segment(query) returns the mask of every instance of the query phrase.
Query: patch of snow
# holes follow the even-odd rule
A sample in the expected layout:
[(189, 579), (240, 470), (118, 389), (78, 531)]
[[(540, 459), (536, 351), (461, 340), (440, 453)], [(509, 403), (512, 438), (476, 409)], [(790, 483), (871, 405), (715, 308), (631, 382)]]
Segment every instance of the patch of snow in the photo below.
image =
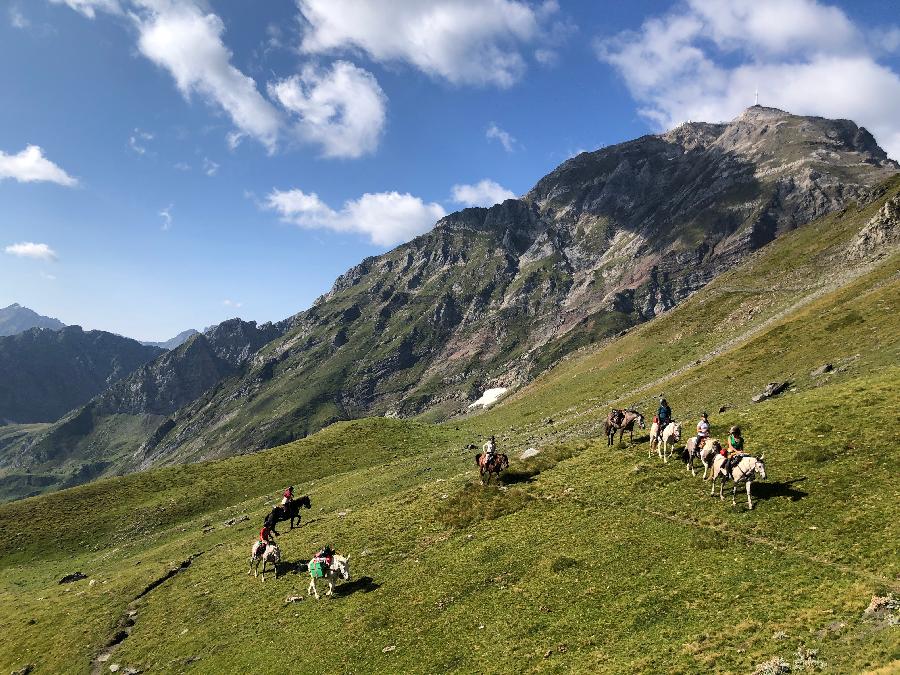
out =
[(527, 459), (537, 455), (540, 451), (539, 449), (532, 447), (522, 452), (520, 459)]
[(507, 392), (509, 388), (503, 387), (495, 387), (486, 390), (479, 399), (469, 405), (468, 408), (470, 409), (481, 406), (481, 407), (486, 408), (493, 404)]

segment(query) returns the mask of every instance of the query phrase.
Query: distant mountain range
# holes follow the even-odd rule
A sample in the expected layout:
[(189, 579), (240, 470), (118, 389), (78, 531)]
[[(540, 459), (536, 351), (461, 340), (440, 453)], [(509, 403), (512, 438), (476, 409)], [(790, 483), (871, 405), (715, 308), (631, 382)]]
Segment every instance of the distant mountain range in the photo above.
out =
[(53, 330), (33, 328), (15, 335), (0, 337), (0, 423), (54, 422), (71, 409), (83, 405), (113, 384), (163, 352), (161, 348), (142, 345), (136, 341), (103, 331), (84, 331), (78, 326), (68, 326)]
[(147, 346), (152, 346), (161, 348), (167, 350), (175, 349), (176, 348), (185, 342), (191, 337), (200, 333), (194, 329), (189, 329), (180, 333), (174, 337), (164, 342), (152, 342), (144, 341), (140, 344)]
[(260, 326), (234, 319), (202, 333), (138, 369), (46, 429), (24, 432), (0, 450), (0, 467), (46, 473), (48, 484), (81, 482), (100, 475), (247, 452), (277, 445), (313, 432), (334, 421), (368, 415), (449, 417), (462, 413), (487, 387), (519, 387), (577, 348), (616, 335), (671, 308), (775, 238), (820, 217), (878, 197), (880, 185), (900, 171), (866, 130), (849, 121), (797, 116), (756, 105), (728, 124), (688, 123), (661, 135), (650, 135), (571, 158), (540, 180), (526, 196), (487, 208), (471, 208), (446, 216), (428, 233), (350, 269), (311, 308), (281, 322)]
[(41, 315), (26, 307), (14, 303), (0, 310), (0, 336), (8, 336), (23, 332), (32, 328), (45, 328), (55, 330), (63, 328), (65, 324), (57, 319)]

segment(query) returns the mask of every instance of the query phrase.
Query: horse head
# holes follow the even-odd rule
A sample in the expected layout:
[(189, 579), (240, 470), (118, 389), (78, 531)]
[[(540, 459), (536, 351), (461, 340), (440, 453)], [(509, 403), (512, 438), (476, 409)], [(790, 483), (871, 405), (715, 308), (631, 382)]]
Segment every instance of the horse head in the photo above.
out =
[(504, 470), (508, 469), (509, 465), (509, 460), (507, 454), (501, 454), (499, 458), (500, 462), (500, 470)]
[(307, 494), (296, 500), (298, 507), (303, 507), (307, 509), (311, 509), (311, 503), (310, 498)]
[(640, 429), (645, 429), (646, 427), (644, 418), (642, 414), (638, 413), (635, 414), (637, 414), (637, 418), (638, 424)]
[(767, 478), (766, 474), (766, 470), (764, 462), (764, 454), (763, 454), (756, 458), (755, 466), (755, 470), (759, 476), (763, 479)]
[(681, 433), (681, 424), (674, 422), (669, 423), (673, 426), (673, 437), (675, 441), (680, 441)]
[(335, 555), (332, 569), (338, 572), (342, 579), (346, 581), (350, 581), (349, 556), (346, 557)]
[(482, 453), (479, 453), (475, 455), (474, 461), (476, 465), (480, 467), (481, 465), (481, 461)]

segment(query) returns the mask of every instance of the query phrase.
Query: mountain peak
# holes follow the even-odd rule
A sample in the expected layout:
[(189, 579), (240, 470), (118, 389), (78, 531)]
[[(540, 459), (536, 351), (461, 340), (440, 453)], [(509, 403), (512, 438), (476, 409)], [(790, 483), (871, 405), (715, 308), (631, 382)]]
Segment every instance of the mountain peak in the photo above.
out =
[(62, 322), (55, 318), (43, 316), (32, 310), (17, 303), (14, 303), (0, 310), (0, 336), (5, 336), (18, 334), (33, 328), (44, 328), (58, 330), (66, 326)]

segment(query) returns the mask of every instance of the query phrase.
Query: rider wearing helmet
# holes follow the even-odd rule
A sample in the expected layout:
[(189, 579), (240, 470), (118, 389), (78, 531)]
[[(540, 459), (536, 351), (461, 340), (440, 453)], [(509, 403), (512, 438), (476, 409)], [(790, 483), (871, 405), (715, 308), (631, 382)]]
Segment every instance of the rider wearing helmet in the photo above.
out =
[(700, 420), (697, 425), (697, 434), (695, 438), (695, 448), (699, 450), (701, 446), (710, 435), (710, 425), (708, 419), (708, 415), (706, 412), (702, 412)]
[(657, 413), (658, 431), (658, 435), (661, 436), (664, 429), (672, 420), (672, 415), (671, 410), (665, 398), (661, 397), (659, 407)]
[(740, 460), (744, 455), (744, 440), (741, 434), (741, 430), (739, 426), (733, 426), (730, 430), (728, 440), (727, 455), (724, 467), (726, 476), (726, 480), (732, 477), (731, 474), (733, 468)]

